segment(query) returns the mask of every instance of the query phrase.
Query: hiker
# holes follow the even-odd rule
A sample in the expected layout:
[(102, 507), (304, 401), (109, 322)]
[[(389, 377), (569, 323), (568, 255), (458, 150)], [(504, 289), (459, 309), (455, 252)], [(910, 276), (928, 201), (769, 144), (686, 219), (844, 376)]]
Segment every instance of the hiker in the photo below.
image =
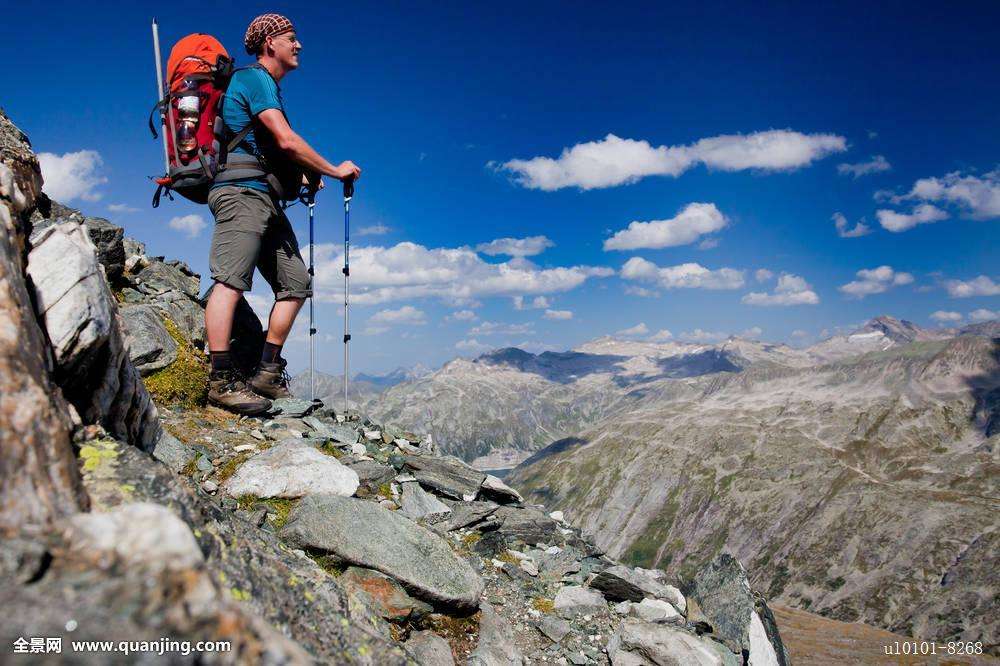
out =
[[(308, 179), (314, 189), (321, 189), (323, 174), (346, 182), (356, 180), (362, 171), (351, 160), (334, 166), (291, 129), (286, 118), (279, 85), (285, 75), (298, 67), (301, 48), (292, 21), (276, 13), (255, 17), (246, 31), (244, 42), (248, 54), (257, 56), (256, 65), (235, 71), (229, 84), (221, 113), (228, 133), (235, 137), (251, 123), (253, 127), (232, 153), (264, 157), (269, 175), (215, 183), (208, 195), (208, 203), (215, 220), (209, 267), (214, 284), (205, 312), (208, 348), (210, 353), (209, 402), (240, 414), (258, 414), (271, 409), (271, 400), (291, 396), (281, 349), (306, 298), (312, 297), (312, 280), (302, 258), (294, 232), (279, 203), (275, 180), (287, 182), (290, 174), (296, 191)], [(244, 291), (250, 290), (255, 266), (274, 291), (275, 301), (270, 313), (262, 357), (254, 375), (248, 381), (235, 369), (229, 350), (234, 312)]]

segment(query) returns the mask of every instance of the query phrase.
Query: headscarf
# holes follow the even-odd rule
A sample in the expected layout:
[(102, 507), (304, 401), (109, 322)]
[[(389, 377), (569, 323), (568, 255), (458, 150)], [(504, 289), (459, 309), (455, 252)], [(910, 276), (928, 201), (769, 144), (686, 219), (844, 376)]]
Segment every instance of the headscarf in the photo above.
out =
[(256, 54), (267, 37), (275, 36), (295, 29), (292, 23), (288, 18), (279, 14), (270, 13), (258, 16), (252, 20), (247, 29), (244, 40), (246, 52), (251, 55)]

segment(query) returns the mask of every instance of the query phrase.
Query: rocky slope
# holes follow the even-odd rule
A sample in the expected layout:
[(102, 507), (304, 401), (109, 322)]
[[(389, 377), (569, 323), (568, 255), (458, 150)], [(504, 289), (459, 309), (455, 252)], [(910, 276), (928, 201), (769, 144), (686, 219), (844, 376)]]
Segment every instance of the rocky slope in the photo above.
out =
[[(1000, 438), (1000, 341), (971, 334), (939, 340), (927, 335), (897, 338), (878, 330), (884, 319), (858, 333), (803, 353), (838, 360), (817, 364), (753, 362), (737, 373), (718, 373), (652, 387), (633, 409), (545, 448), (517, 469), (508, 481), (534, 499), (566, 510), (567, 517), (616, 557), (684, 576), (725, 550), (751, 565), (753, 583), (781, 602), (841, 620), (865, 622), (925, 639), (982, 641), (996, 650), (998, 635), (996, 582), (1000, 496), (997, 474)], [(859, 344), (885, 348), (858, 355), (844, 354), (844, 349)]]
[[(0, 492), (0, 600), (7, 615), (0, 636), (16, 653), (32, 651), (43, 663), (404, 664), (514, 665), (543, 662), (566, 664), (785, 664), (789, 661), (770, 610), (734, 557), (722, 555), (682, 582), (657, 569), (639, 569), (616, 562), (556, 514), (528, 502), (501, 481), (437, 451), (429, 438), (297, 399), (279, 401), (265, 417), (246, 419), (204, 406), (203, 331), (199, 329), (197, 277), (182, 264), (151, 256), (114, 226), (44, 200), (37, 163), (26, 139), (0, 112), (0, 375), (0, 442), (4, 450)], [(246, 364), (259, 355), (263, 332), (249, 307), (242, 306), (235, 341)], [(225, 642), (217, 651), (188, 651), (182, 641)], [(124, 648), (82, 651), (78, 641), (109, 641)]]

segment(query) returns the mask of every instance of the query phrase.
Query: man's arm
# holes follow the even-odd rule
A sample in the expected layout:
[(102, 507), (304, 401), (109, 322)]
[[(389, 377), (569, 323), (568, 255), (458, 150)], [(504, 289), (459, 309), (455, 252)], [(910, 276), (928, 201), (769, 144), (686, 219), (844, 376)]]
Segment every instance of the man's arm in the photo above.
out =
[(273, 108), (262, 111), (257, 116), (261, 122), (271, 133), (280, 149), (284, 151), (296, 163), (312, 171), (342, 180), (352, 180), (360, 177), (361, 169), (349, 160), (335, 166), (324, 158), (290, 127), (281, 111)]

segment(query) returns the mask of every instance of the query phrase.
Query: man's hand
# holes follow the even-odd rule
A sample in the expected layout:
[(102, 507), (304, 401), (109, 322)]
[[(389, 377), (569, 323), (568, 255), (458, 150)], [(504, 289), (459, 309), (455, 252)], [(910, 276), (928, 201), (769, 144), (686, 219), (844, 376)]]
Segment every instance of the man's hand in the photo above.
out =
[(360, 177), (361, 169), (351, 161), (347, 160), (338, 165), (335, 170), (338, 172), (333, 175), (341, 181), (349, 181), (358, 180)]
[[(311, 174), (307, 172), (303, 174), (302, 185), (312, 190), (317, 192), (321, 190), (325, 187), (325, 183), (319, 175), (320, 174)], [(311, 176), (315, 176), (314, 180)]]

